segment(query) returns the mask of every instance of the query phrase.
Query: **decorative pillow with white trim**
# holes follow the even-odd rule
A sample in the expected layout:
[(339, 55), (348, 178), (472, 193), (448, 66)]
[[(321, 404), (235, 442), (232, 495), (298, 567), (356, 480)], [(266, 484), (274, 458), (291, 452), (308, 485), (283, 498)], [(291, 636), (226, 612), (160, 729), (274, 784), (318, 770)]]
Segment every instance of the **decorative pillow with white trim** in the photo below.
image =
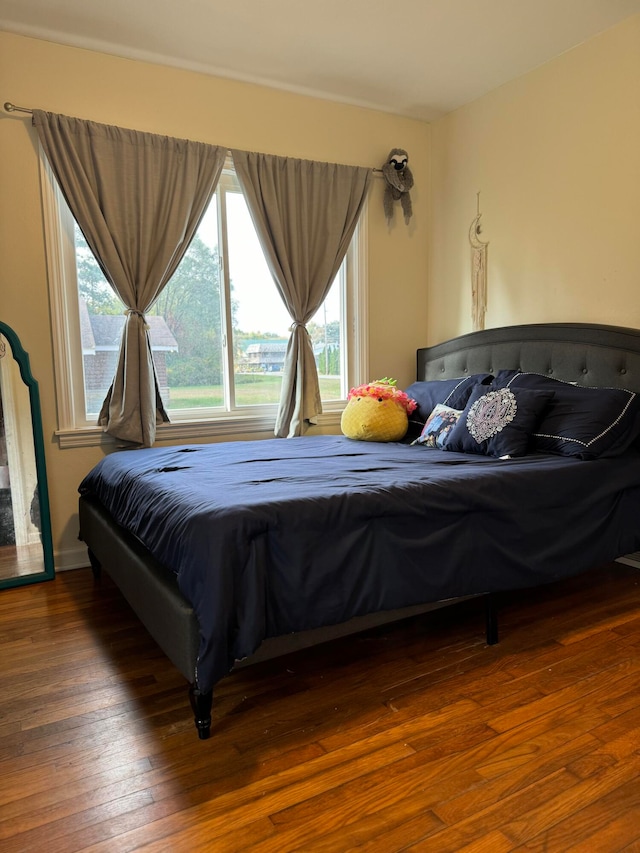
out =
[(532, 435), (532, 446), (539, 451), (586, 459), (615, 456), (625, 451), (640, 436), (640, 394), (626, 389), (581, 386), (555, 379), (541, 374), (520, 372), (513, 370), (502, 370), (497, 375), (493, 385), (515, 391), (519, 388), (534, 390), (553, 390), (553, 399)]
[(553, 392), (506, 388), (496, 388), (492, 385), (475, 387), (456, 425), (451, 431), (444, 445), (444, 450), (471, 453), (478, 453), (495, 457), (513, 457), (525, 455), (529, 449), (530, 435), (536, 427), (553, 397)]

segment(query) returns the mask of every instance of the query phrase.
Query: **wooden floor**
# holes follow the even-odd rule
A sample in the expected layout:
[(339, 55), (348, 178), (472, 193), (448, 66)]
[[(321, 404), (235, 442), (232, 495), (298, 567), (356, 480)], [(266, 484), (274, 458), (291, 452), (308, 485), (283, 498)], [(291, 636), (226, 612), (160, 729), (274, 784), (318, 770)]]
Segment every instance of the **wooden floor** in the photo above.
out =
[(616, 564), (569, 582), (501, 597), (501, 642), (492, 648), (484, 645), (482, 605), (473, 602), (241, 670), (221, 683), (214, 709), (214, 734), (208, 742), (197, 740), (182, 679), (137, 622), (107, 577), (96, 587), (88, 570), (64, 572), (55, 581), (0, 592), (0, 849), (3, 853), (143, 850), (167, 853), (223, 851), (427, 851), (437, 853), (532, 851), (603, 853), (640, 850), (640, 570)]

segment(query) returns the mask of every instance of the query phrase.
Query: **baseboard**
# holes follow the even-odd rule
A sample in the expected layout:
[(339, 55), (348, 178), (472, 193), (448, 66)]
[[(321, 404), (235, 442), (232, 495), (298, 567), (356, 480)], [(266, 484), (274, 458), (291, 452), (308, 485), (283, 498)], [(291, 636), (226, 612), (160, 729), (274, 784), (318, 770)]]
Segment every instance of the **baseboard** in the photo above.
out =
[(640, 552), (634, 552), (627, 555), (617, 558), (617, 562), (637, 568), (640, 568)]
[(79, 543), (75, 548), (54, 552), (54, 562), (56, 571), (63, 571), (87, 567), (90, 565), (86, 545)]

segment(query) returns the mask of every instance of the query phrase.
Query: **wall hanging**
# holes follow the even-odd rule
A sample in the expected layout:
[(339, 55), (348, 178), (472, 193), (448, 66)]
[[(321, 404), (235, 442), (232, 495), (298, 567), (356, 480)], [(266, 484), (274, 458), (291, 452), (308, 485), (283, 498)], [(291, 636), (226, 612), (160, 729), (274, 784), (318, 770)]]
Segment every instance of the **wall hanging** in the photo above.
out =
[(471, 224), (469, 231), (469, 240), (471, 247), (471, 273), (472, 295), (472, 325), (473, 331), (483, 330), (485, 323), (485, 315), (487, 304), (487, 253), (488, 241), (482, 241), (479, 236), (481, 232), (480, 220), (482, 215), (480, 211), (480, 192), (477, 192), (477, 212)]
[(410, 191), (414, 182), (412, 173), (408, 165), (408, 153), (403, 149), (395, 148), (390, 151), (382, 170), (383, 176), (386, 182), (384, 197), (384, 209), (386, 218), (388, 222), (392, 221), (394, 210), (394, 202), (399, 200), (404, 214), (404, 221), (408, 224), (412, 214), (412, 205)]

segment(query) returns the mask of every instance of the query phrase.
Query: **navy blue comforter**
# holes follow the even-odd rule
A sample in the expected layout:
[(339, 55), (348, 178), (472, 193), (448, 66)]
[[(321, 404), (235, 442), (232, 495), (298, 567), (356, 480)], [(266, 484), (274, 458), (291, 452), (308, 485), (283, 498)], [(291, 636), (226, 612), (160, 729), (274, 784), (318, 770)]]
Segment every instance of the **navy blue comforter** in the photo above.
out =
[(96, 495), (117, 522), (138, 537), (159, 561), (176, 572), (179, 587), (196, 612), (202, 632), (197, 681), (206, 690), (231, 669), (235, 661), (253, 653), (265, 638), (349, 620), (353, 616), (475, 593), (531, 586), (568, 576), (640, 548), (640, 455), (634, 452), (618, 458), (587, 461), (539, 454), (508, 460), (433, 450), (401, 444), (357, 442), (336, 435), (120, 451), (105, 457), (81, 483), (80, 492)]

